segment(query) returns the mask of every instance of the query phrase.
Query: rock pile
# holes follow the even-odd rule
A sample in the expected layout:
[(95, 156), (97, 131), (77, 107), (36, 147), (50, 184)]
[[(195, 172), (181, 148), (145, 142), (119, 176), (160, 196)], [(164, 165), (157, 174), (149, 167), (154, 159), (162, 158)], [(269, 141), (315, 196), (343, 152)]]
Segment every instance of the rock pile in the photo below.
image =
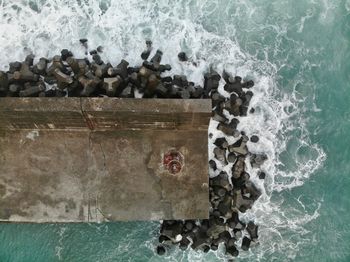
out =
[[(212, 70), (204, 76), (203, 96), (212, 98), (213, 112), (212, 119), (218, 122), (217, 129), (224, 134), (215, 140), (213, 152), (214, 158), (209, 161), (209, 166), (216, 175), (209, 178), (210, 204), (210, 215), (208, 220), (181, 220), (163, 221), (160, 231), (159, 246), (168, 247), (176, 245), (183, 250), (190, 248), (205, 252), (217, 250), (221, 242), (224, 246), (227, 254), (233, 256), (238, 256), (239, 250), (237, 242), (241, 241), (241, 250), (246, 251), (250, 248), (251, 244), (256, 244), (258, 237), (258, 226), (252, 221), (245, 223), (239, 219), (239, 214), (244, 213), (253, 206), (254, 202), (260, 197), (261, 193), (258, 189), (250, 180), (250, 176), (246, 171), (246, 160), (249, 155), (251, 167), (259, 168), (267, 158), (266, 155), (253, 154), (248, 151), (247, 142), (258, 143), (259, 137), (254, 135), (249, 138), (244, 132), (239, 132), (237, 128), (239, 123), (238, 116), (243, 117), (247, 115), (250, 101), (253, 96), (251, 89), (254, 85), (253, 80), (243, 82), (241, 77), (237, 76), (233, 77), (225, 71), (220, 76), (216, 71)], [(218, 90), (220, 79), (225, 81), (224, 90), (230, 94), (229, 98), (223, 96)], [(229, 173), (218, 167), (224, 167), (231, 164), (232, 168)], [(180, 52), (179, 61), (187, 61), (187, 56)], [(234, 137), (236, 142), (229, 144), (227, 137)], [(265, 173), (259, 171), (258, 178), (265, 179)], [(248, 113), (254, 113), (253, 107)]]
[[(146, 41), (146, 50), (141, 54), (141, 58), (144, 60), (141, 66), (131, 67), (126, 60), (121, 60), (119, 64), (115, 66), (102, 60), (99, 53), (103, 52), (103, 48), (99, 47), (95, 50), (89, 51), (92, 61), (87, 58), (75, 58), (70, 50), (64, 49), (61, 51), (61, 55), (57, 55), (50, 59), (42, 57), (34, 64), (34, 55), (28, 55), (23, 62), (14, 62), (9, 64), (8, 72), (0, 71), (0, 96), (17, 97), (61, 97), (65, 96), (72, 97), (104, 97), (102, 96), (133, 98), (136, 91), (142, 98), (184, 98), (182, 99), (208, 97), (212, 88), (215, 88), (218, 83), (212, 80), (210, 75), (208, 79), (209, 81), (204, 88), (197, 86), (183, 75), (176, 75), (163, 77), (161, 73), (171, 70), (171, 66), (167, 64), (161, 64), (163, 52), (158, 49), (152, 58), (148, 61), (150, 55), (152, 50), (152, 41)], [(81, 39), (80, 41), (83, 47), (87, 49), (87, 39)], [(187, 59), (186, 55), (182, 55), (181, 60)]]
[[(214, 159), (209, 160), (209, 166), (216, 175), (210, 178), (210, 203), (211, 207), (210, 216), (208, 220), (163, 221), (161, 226), (159, 240), (160, 244), (156, 250), (159, 255), (165, 254), (168, 247), (176, 244), (182, 251), (189, 247), (205, 252), (218, 249), (220, 242), (224, 245), (227, 253), (235, 257), (239, 253), (237, 243), (241, 238), (241, 250), (248, 250), (251, 244), (258, 241), (258, 226), (251, 221), (246, 224), (239, 220), (239, 214), (248, 211), (261, 194), (250, 180), (250, 176), (246, 171), (246, 159), (248, 155), (253, 168), (259, 168), (266, 159), (265, 155), (250, 154), (247, 148), (247, 142), (258, 143), (260, 139), (256, 136), (249, 137), (236, 129), (239, 123), (238, 116), (246, 116), (248, 112), (248, 107), (253, 94), (251, 89), (254, 85), (253, 81), (244, 81), (238, 76), (234, 77), (225, 71), (221, 74), (211, 69), (204, 76), (204, 85), (200, 86), (188, 80), (185, 75), (164, 76), (161, 74), (172, 69), (170, 65), (161, 63), (163, 53), (159, 49), (149, 60), (152, 50), (152, 41), (147, 41), (145, 50), (141, 55), (143, 62), (141, 66), (131, 67), (126, 60), (121, 60), (119, 64), (115, 66), (102, 60), (99, 54), (104, 51), (101, 46), (94, 50), (89, 51), (92, 61), (87, 58), (75, 58), (69, 50), (63, 49), (60, 54), (50, 59), (42, 57), (34, 63), (34, 55), (28, 55), (23, 62), (10, 62), (8, 72), (0, 71), (0, 96), (15, 97), (76, 97), (80, 96), (89, 97), (117, 97), (134, 98), (136, 93), (145, 98), (180, 98), (187, 99), (212, 98), (213, 114), (212, 119), (218, 122), (217, 129), (224, 135), (215, 140)], [(224, 90), (230, 94), (229, 98), (225, 97), (218, 91), (219, 83), (223, 79), (225, 83)], [(188, 63), (189, 59), (185, 52), (180, 52), (178, 56), (179, 61)], [(88, 54), (88, 39), (80, 39), (81, 44)], [(227, 173), (218, 167), (232, 165), (231, 171)], [(225, 137), (235, 137), (235, 143), (230, 144)], [(259, 171), (259, 179), (265, 179), (265, 173)], [(254, 113), (253, 107), (248, 113)], [(234, 116), (230, 121), (228, 115)]]

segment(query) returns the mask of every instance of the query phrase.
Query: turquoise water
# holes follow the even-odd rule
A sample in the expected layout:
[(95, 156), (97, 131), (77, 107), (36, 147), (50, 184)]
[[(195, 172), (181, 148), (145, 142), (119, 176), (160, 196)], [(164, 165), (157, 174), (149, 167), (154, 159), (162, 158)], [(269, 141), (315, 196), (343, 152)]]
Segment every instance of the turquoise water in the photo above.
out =
[[(250, 134), (258, 134), (262, 142), (249, 150), (259, 152), (264, 151), (270, 158), (263, 168), (269, 174), (264, 182), (255, 180), (259, 187), (263, 189), (263, 194), (255, 206), (246, 216), (255, 220), (260, 226), (260, 244), (247, 252), (241, 252), (238, 261), (350, 261), (350, 120), (350, 1), (331, 0), (315, 1), (228, 0), (156, 1), (56, 1), (52, 0), (24, 1), (0, 1), (0, 66), (3, 70), (6, 62), (24, 58), (25, 54), (31, 51), (38, 55), (52, 56), (64, 47), (70, 48), (78, 56), (84, 54), (76, 40), (86, 36), (92, 46), (104, 45), (105, 49), (104, 58), (114, 63), (125, 56), (131, 63), (140, 63), (139, 56), (143, 48), (145, 38), (151, 38), (157, 47), (161, 47), (164, 53), (164, 61), (173, 64), (173, 73), (186, 73), (193, 81), (200, 82), (202, 74), (211, 63), (219, 69), (225, 68), (241, 76), (254, 79), (256, 83), (252, 105), (257, 109), (255, 115), (241, 120), (240, 128)], [(154, 253), (159, 222), (131, 222), (127, 223), (85, 224), (46, 224), (42, 225), (20, 224), (0, 224), (0, 262), (5, 261), (221, 261), (224, 257), (222, 250), (205, 254), (192, 251), (181, 252), (175, 249), (167, 253), (166, 257), (158, 257)], [(198, 68), (185, 67), (177, 62), (176, 55), (182, 49), (201, 63)], [(255, 171), (251, 170), (252, 178)]]

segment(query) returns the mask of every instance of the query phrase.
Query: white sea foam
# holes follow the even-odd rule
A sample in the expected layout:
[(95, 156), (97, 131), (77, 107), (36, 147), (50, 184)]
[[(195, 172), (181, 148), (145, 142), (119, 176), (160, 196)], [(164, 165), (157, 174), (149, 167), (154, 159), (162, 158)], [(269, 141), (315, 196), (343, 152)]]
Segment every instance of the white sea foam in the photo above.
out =
[[(310, 142), (306, 120), (299, 100), (300, 96), (296, 90), (283, 93), (277, 83), (277, 66), (267, 60), (262, 60), (243, 51), (235, 39), (235, 28), (231, 23), (227, 23), (224, 35), (210, 25), (209, 21), (212, 10), (216, 5), (209, 1), (199, 1), (189, 4), (176, 1), (161, 1), (157, 3), (133, 0), (127, 1), (95, 1), (91, 0), (67, 1), (48, 0), (46, 1), (32, 1), (30, 5), (22, 1), (0, 1), (0, 69), (6, 69), (5, 63), (16, 60), (23, 60), (26, 54), (33, 52), (37, 55), (37, 60), (41, 56), (52, 56), (64, 48), (69, 48), (77, 56), (84, 56), (84, 50), (78, 42), (79, 38), (89, 38), (89, 48), (96, 48), (99, 44), (105, 48), (102, 58), (115, 64), (125, 57), (131, 64), (141, 64), (140, 54), (143, 50), (145, 39), (151, 39), (154, 44), (154, 51), (159, 47), (164, 53), (163, 62), (171, 64), (173, 68), (170, 74), (186, 74), (189, 79), (199, 84), (203, 84), (203, 73), (212, 65), (220, 72), (225, 69), (236, 75), (255, 80), (254, 95), (250, 107), (255, 107), (255, 113), (245, 117), (240, 117), (239, 129), (249, 135), (259, 135), (260, 141), (256, 144), (248, 143), (249, 150), (254, 153), (265, 153), (269, 158), (261, 168), (268, 174), (264, 181), (257, 179), (257, 170), (250, 167), (248, 162), (248, 170), (254, 183), (264, 192), (252, 209), (242, 216), (244, 220), (253, 219), (260, 225), (260, 245), (249, 252), (241, 252), (241, 257), (253, 260), (259, 260), (267, 256), (273, 257), (275, 253), (285, 253), (288, 258), (294, 258), (303, 239), (296, 241), (286, 235), (286, 231), (291, 235), (306, 234), (305, 224), (318, 216), (318, 207), (312, 211), (306, 211), (300, 198), (298, 207), (289, 208), (284, 206), (283, 192), (302, 185), (316, 169), (320, 167), (325, 158), (325, 154), (319, 146)], [(181, 260), (203, 261), (203, 254), (192, 251), (184, 252), (174, 251), (173, 255)], [(209, 126), (213, 136), (209, 144), (209, 157), (213, 157), (212, 151), (215, 138), (224, 135), (219, 131), (215, 131), (216, 124), (213, 120)], [(197, 67), (189, 63), (180, 63), (177, 58), (178, 51), (186, 51), (192, 59), (198, 63)], [(206, 255), (208, 259), (223, 258), (223, 250)], [(249, 1), (242, 3), (250, 10), (250, 15), (258, 15)], [(298, 27), (301, 33), (305, 21), (309, 16), (307, 15)], [(325, 17), (329, 16), (327, 7), (324, 12)], [(220, 91), (225, 94), (221, 84)], [(230, 165), (223, 170), (229, 171)], [(175, 260), (168, 256), (169, 261)], [(231, 143), (233, 138), (228, 138)]]
[(62, 256), (63, 246), (64, 234), (67, 228), (65, 227), (61, 227), (58, 233), (59, 235), (58, 243), (55, 247), (55, 254), (59, 260), (60, 261), (62, 261)]

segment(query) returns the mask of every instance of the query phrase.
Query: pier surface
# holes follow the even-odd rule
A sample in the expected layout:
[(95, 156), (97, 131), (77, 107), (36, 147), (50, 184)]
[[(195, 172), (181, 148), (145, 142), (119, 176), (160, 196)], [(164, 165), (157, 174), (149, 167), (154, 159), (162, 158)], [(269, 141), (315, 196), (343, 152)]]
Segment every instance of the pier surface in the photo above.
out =
[[(208, 218), (209, 213), (208, 178), (208, 127), (211, 111), (211, 100), (157, 99), (83, 98), (0, 98), (0, 221), (19, 222), (85, 222), (110, 221)], [(175, 158), (169, 159), (169, 154)]]

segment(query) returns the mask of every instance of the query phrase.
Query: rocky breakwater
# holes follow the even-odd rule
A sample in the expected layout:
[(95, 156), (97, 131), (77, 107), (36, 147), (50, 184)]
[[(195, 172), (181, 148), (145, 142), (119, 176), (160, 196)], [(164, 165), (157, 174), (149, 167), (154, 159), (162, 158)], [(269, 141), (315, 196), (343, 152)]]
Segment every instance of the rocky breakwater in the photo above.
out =
[(102, 61), (100, 54), (103, 50), (102, 46), (92, 50), (88, 49), (87, 39), (80, 39), (82, 47), (86, 49), (86, 57), (82, 58), (75, 58), (72, 52), (66, 49), (62, 50), (60, 55), (56, 55), (51, 58), (42, 57), (36, 61), (34, 55), (30, 54), (21, 62), (11, 62), (7, 71), (0, 71), (0, 97), (96, 97), (117, 97), (132, 98), (136, 97), (149, 98), (181, 98), (186, 99), (207, 97), (210, 91), (196, 85), (192, 82), (187, 80), (186, 76), (181, 75), (167, 76), (162, 77), (162, 73), (172, 70), (170, 64), (161, 64), (163, 52), (159, 50), (149, 59), (152, 49), (152, 42), (146, 41), (146, 49), (141, 55), (143, 61), (140, 65), (132, 67), (126, 60), (121, 60), (120, 63), (114, 66), (111, 63)]
[[(216, 121), (216, 137), (214, 141), (213, 158), (208, 162), (213, 175), (209, 178), (210, 194), (210, 215), (208, 220), (162, 221), (159, 240), (160, 244), (157, 248), (158, 254), (162, 255), (173, 245), (177, 245), (180, 249), (185, 250), (189, 248), (206, 252), (218, 250), (220, 245), (224, 246), (225, 253), (230, 256), (238, 256), (240, 250), (247, 251), (250, 247), (258, 244), (258, 226), (252, 221), (240, 221), (240, 215), (250, 209), (261, 194), (260, 190), (256, 187), (250, 179), (250, 175), (246, 170), (247, 163), (258, 170), (267, 158), (264, 154), (253, 154), (248, 151), (247, 142), (259, 143), (259, 137), (255, 135), (249, 137), (243, 132), (239, 132), (239, 117), (244, 117), (254, 113), (254, 108), (249, 108), (250, 101), (253, 96), (253, 88), (254, 84), (253, 80), (244, 81), (238, 76), (233, 76), (224, 71), (222, 75), (211, 69), (204, 77), (203, 97), (211, 97), (213, 109), (212, 120)], [(221, 80), (225, 83), (223, 88), (229, 95), (223, 95), (218, 91)], [(258, 175), (259, 179), (265, 179), (265, 173), (259, 170)], [(213, 138), (213, 134), (209, 133), (209, 138)], [(180, 62), (183, 55), (179, 54)]]
[[(224, 71), (221, 75), (211, 68), (204, 76), (204, 84), (201, 86), (189, 81), (185, 75), (162, 76), (164, 72), (171, 70), (171, 65), (161, 63), (163, 53), (159, 50), (149, 59), (153, 49), (151, 40), (146, 42), (146, 50), (140, 55), (143, 61), (140, 65), (132, 67), (126, 60), (121, 60), (119, 64), (115, 66), (102, 60), (99, 54), (104, 51), (102, 47), (89, 51), (87, 39), (80, 39), (81, 46), (86, 49), (86, 58), (76, 58), (68, 49), (62, 49), (61, 54), (50, 58), (41, 58), (36, 61), (34, 55), (28, 55), (23, 62), (11, 62), (7, 71), (0, 71), (0, 97), (107, 97), (178, 98), (189, 99), (212, 98), (213, 114), (212, 119), (217, 122), (216, 132), (221, 135), (214, 141), (213, 158), (208, 162), (213, 174), (210, 178), (210, 203), (211, 207), (210, 216), (208, 220), (162, 221), (160, 230), (159, 243), (156, 250), (159, 255), (163, 255), (173, 245), (177, 245), (180, 249), (185, 250), (190, 247), (205, 252), (218, 249), (220, 244), (224, 245), (227, 254), (237, 256), (239, 252), (238, 241), (242, 250), (248, 250), (251, 245), (257, 243), (258, 235), (258, 226), (252, 220), (245, 223), (240, 220), (240, 213), (244, 213), (251, 207), (261, 194), (256, 186), (250, 180), (250, 176), (246, 171), (246, 164), (248, 160), (253, 168), (258, 168), (266, 159), (265, 155), (251, 154), (247, 148), (247, 142), (258, 143), (260, 139), (256, 136), (247, 137), (244, 133), (239, 131), (239, 118), (254, 113), (254, 109), (248, 107), (253, 94), (254, 81), (242, 81), (241, 77), (232, 75)], [(179, 61), (185, 63), (193, 63), (183, 51), (178, 56)], [(224, 81), (224, 89), (230, 96), (224, 96), (219, 91), (219, 83)], [(260, 171), (259, 178), (264, 179), (266, 174)], [(223, 171), (227, 165), (230, 172)], [(233, 144), (228, 142), (234, 138)], [(214, 134), (209, 134), (210, 139)]]

